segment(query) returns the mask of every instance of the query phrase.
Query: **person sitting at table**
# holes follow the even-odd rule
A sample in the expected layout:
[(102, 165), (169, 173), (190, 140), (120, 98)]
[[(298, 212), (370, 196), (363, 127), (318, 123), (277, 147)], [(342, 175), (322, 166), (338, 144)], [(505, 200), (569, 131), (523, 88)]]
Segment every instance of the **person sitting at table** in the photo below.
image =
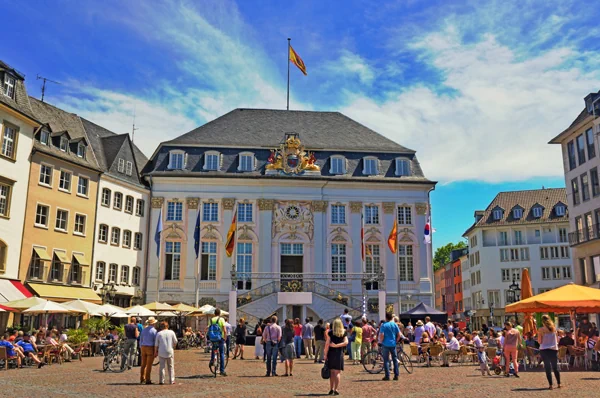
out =
[(566, 335), (561, 338), (560, 339), (558, 345), (561, 346), (570, 346), (575, 345), (575, 342), (573, 338), (573, 334), (572, 331), (568, 331)]
[(17, 343), (23, 340), (24, 334), (25, 333), (21, 330), (20, 329), (17, 333), (17, 335), (14, 341), (14, 343)]
[(22, 369), (22, 358), (24, 358), (23, 353), (19, 350), (15, 349), (12, 343), (7, 340), (10, 336), (7, 332), (0, 338), (0, 347), (4, 346), (6, 349), (6, 354), (8, 359), (16, 358), (17, 362), (17, 367)]
[[(56, 340), (56, 336), (53, 332), (48, 332), (46, 339), (46, 343), (49, 344), (53, 345), (55, 347), (59, 347), (60, 345)], [(61, 353), (63, 353), (68, 352), (69, 356), (68, 358), (65, 354), (65, 356), (69, 361), (70, 359), (70, 355), (72, 355), (74, 351), (66, 342), (62, 344)]]
[(21, 347), (25, 356), (29, 356), (38, 365), (38, 369), (45, 365), (38, 357), (37, 354), (38, 349), (35, 343), (31, 342), (29, 333), (23, 334), (23, 339), (16, 344)]
[(67, 336), (68, 329), (62, 329), (60, 332), (59, 337), (59, 341), (60, 343), (64, 343), (68, 341), (68, 334)]
[(442, 367), (449, 367), (449, 361), (448, 356), (455, 356), (459, 354), (460, 346), (459, 342), (454, 336), (454, 332), (448, 332), (449, 341), (446, 345), (446, 349), (442, 355), (443, 359), (443, 363)]
[(438, 339), (438, 343), (445, 347), (447, 342), (446, 336), (443, 334), (441, 334)]

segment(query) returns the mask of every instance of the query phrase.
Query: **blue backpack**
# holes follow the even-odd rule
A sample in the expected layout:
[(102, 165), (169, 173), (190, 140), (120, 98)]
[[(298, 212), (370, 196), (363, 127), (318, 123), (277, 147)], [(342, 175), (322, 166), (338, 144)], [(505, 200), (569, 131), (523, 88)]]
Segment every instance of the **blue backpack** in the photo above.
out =
[(212, 342), (220, 342), (222, 339), (222, 331), (219, 322), (221, 318), (219, 317), (215, 323), (211, 323), (208, 329), (207, 338)]

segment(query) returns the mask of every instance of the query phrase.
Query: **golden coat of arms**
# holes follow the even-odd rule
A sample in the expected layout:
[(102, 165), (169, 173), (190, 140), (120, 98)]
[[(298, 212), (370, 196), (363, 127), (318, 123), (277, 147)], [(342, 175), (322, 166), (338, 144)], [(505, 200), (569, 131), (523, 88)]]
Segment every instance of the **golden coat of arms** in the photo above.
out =
[(315, 164), (316, 160), (314, 153), (305, 151), (303, 146), (297, 134), (293, 133), (286, 134), (284, 143), (280, 145), (280, 149), (271, 150), (271, 154), (268, 159), (268, 163), (266, 167), (267, 174), (282, 173), (290, 175), (293, 174), (298, 175), (313, 172), (320, 172), (320, 167)]

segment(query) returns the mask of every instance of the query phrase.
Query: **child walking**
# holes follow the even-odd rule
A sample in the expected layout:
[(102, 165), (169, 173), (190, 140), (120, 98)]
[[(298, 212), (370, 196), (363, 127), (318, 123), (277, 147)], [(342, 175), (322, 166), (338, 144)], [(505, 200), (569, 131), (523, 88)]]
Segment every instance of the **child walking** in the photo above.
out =
[(491, 377), (491, 375), (488, 364), (488, 360), (486, 352), (484, 347), (483, 346), (478, 349), (478, 358), (482, 375), (483, 376), (487, 375)]

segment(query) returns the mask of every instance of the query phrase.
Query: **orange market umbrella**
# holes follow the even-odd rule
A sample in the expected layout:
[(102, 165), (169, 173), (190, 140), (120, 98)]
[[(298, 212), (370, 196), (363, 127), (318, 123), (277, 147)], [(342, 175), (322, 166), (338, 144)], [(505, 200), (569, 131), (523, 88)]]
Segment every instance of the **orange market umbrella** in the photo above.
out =
[[(523, 300), (531, 298), (533, 295), (533, 291), (531, 285), (531, 281), (528, 269), (524, 268), (522, 272), (522, 275), (521, 279), (522, 283), (521, 298)], [(524, 318), (523, 331), (524, 334), (531, 332), (535, 333), (535, 329), (536, 329), (532, 313), (526, 313)]]
[(595, 313), (600, 312), (600, 289), (586, 287), (570, 283), (560, 287), (531, 297), (509, 305), (505, 309), (506, 312), (520, 312), (524, 313), (545, 312), (570, 313), (574, 311), (578, 313)]

